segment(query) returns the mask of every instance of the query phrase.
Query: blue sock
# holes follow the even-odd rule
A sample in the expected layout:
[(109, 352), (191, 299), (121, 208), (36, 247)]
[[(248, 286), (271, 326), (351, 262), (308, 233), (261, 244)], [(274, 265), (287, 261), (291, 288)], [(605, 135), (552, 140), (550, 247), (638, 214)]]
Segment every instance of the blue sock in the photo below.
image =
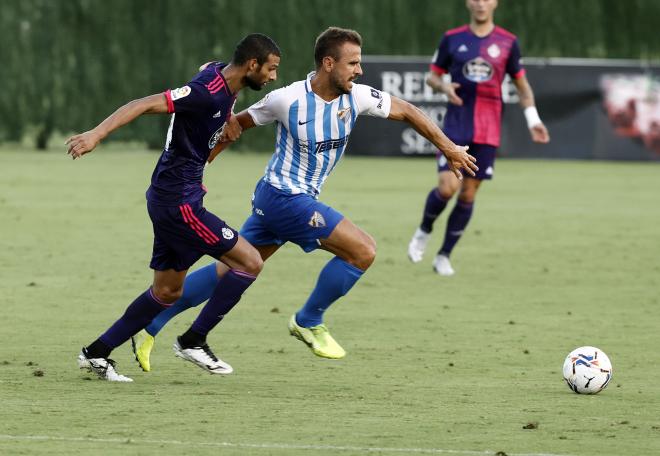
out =
[(438, 253), (447, 256), (449, 256), (454, 247), (462, 235), (464, 230), (467, 226), (472, 216), (474, 204), (472, 203), (464, 203), (460, 201), (457, 201), (456, 205), (449, 216), (443, 245)]
[(219, 280), (208, 303), (204, 307), (197, 318), (193, 323), (190, 329), (199, 335), (206, 336), (224, 317), (238, 302), (245, 291), (256, 279), (256, 276), (244, 272), (231, 269)]
[(208, 300), (211, 296), (217, 284), (219, 279), (217, 275), (216, 263), (212, 263), (187, 275), (184, 283), (182, 296), (170, 307), (158, 314), (145, 329), (151, 336), (156, 336), (165, 325), (175, 316), (189, 308), (194, 307)]
[(299, 325), (305, 327), (311, 327), (321, 324), (323, 320), (323, 314), (332, 303), (348, 292), (359, 279), (364, 272), (356, 267), (351, 265), (338, 257), (333, 257), (322, 270), (320, 274), (315, 287), (304, 306), (296, 315), (296, 320)]
[(421, 230), (427, 233), (431, 232), (433, 228), (433, 224), (437, 218), (445, 208), (447, 204), (447, 201), (440, 194), (437, 188), (433, 188), (430, 192), (427, 197), (424, 209), (423, 218), (420, 226)]
[(103, 334), (97, 339), (112, 350), (125, 342), (133, 335), (142, 329), (159, 313), (168, 305), (158, 300), (153, 294), (151, 287), (149, 289), (136, 298), (127, 308), (124, 314)]

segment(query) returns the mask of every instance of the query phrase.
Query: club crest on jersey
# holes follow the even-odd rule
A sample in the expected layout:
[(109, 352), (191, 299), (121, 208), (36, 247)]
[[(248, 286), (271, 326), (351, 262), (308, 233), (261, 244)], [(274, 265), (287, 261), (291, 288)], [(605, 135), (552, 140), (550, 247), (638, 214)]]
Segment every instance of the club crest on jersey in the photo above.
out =
[(226, 240), (230, 240), (234, 238), (235, 234), (234, 233), (231, 229), (224, 227), (223, 227), (221, 231), (222, 231), (222, 235)]
[(350, 116), (347, 116), (347, 114), (349, 114), (352, 108), (348, 107), (347, 108), (341, 109), (337, 111), (337, 115), (339, 119), (347, 120)]
[(180, 88), (170, 90), (171, 100), (174, 101), (183, 98), (187, 96), (191, 93), (191, 88), (187, 85)]
[(468, 47), (464, 44), (461, 44), (458, 49), (457, 51), (461, 53), (463, 52), (467, 52), (468, 51)]
[(324, 217), (317, 211), (315, 211), (310, 219), (308, 223), (311, 227), (318, 228), (325, 227), (326, 223)]
[(213, 149), (215, 147), (219, 140), (223, 132), (226, 123), (222, 123), (224, 124), (213, 134), (209, 140), (208, 145), (209, 150)]
[(490, 57), (494, 59), (498, 58), (501, 54), (501, 50), (497, 44), (493, 43), (487, 48), (487, 52)]
[(492, 77), (494, 72), (492, 65), (487, 61), (481, 57), (477, 57), (465, 63), (463, 67), (463, 75), (470, 81), (478, 83), (489, 81)]

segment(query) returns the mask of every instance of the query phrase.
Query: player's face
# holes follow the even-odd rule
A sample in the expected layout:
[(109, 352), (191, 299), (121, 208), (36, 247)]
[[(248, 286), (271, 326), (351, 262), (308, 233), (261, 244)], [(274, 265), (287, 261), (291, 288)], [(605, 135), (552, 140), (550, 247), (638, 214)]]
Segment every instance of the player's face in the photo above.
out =
[(280, 57), (269, 53), (268, 60), (261, 65), (255, 64), (252, 69), (249, 70), (246, 75), (246, 85), (254, 90), (261, 90), (265, 84), (277, 80), (277, 71), (280, 61)]
[(477, 23), (484, 23), (493, 21), (494, 12), (497, 6), (497, 0), (466, 0), (466, 5), (471, 15), (472, 20)]
[(334, 62), (330, 76), (331, 83), (338, 92), (342, 94), (347, 94), (351, 91), (353, 83), (352, 81), (363, 74), (361, 67), (361, 47), (353, 43), (345, 42), (340, 49), (339, 58)]

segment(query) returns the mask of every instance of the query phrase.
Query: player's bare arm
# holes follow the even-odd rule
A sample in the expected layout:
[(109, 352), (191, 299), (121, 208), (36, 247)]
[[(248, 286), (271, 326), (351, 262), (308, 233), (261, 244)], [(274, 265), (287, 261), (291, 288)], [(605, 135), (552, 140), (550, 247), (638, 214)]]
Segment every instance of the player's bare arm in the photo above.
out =
[(449, 103), (459, 106), (463, 106), (463, 100), (456, 94), (456, 90), (462, 86), (458, 83), (449, 81), (444, 81), (440, 75), (433, 73), (431, 73), (427, 79), (426, 82), (434, 91), (444, 93), (448, 98)]
[(65, 143), (68, 147), (68, 153), (74, 159), (78, 158), (90, 152), (98, 145), (100, 141), (106, 137), (113, 131), (129, 123), (142, 114), (168, 113), (167, 98), (161, 93), (134, 100), (126, 104), (118, 109), (93, 129), (77, 135), (71, 136)]
[(551, 140), (547, 129), (541, 120), (536, 109), (533, 91), (525, 75), (513, 80), (518, 92), (521, 106), (524, 111), (528, 123), (528, 127), (533, 141), (539, 143), (547, 143)]
[(417, 132), (431, 142), (442, 151), (447, 159), (450, 168), (459, 179), (462, 179), (461, 169), (465, 169), (469, 175), (475, 176), (475, 172), (478, 168), (475, 163), (476, 159), (467, 152), (469, 146), (459, 146), (452, 142), (432, 120), (428, 117), (417, 107), (399, 98), (392, 96), (392, 105), (388, 119), (404, 121), (411, 125)]

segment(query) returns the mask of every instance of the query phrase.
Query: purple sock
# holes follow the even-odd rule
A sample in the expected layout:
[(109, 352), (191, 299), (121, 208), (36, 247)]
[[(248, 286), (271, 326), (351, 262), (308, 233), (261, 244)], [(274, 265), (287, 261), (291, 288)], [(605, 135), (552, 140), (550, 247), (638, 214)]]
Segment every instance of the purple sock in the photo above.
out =
[(444, 209), (447, 203), (447, 200), (443, 199), (436, 187), (430, 191), (427, 197), (424, 209), (423, 218), (420, 227), (424, 232), (429, 233), (432, 231), (434, 222)]
[(208, 302), (202, 310), (197, 318), (193, 323), (190, 329), (199, 335), (206, 336), (224, 317), (238, 302), (246, 289), (255, 281), (256, 277), (250, 274), (232, 269), (225, 274), (218, 282)]
[(116, 348), (125, 342), (132, 336), (148, 325), (151, 320), (169, 305), (159, 300), (154, 296), (151, 288), (150, 288), (135, 299), (127, 308), (124, 314), (103, 334), (98, 339), (112, 349)]
[(474, 203), (464, 203), (458, 200), (448, 219), (444, 242), (441, 249), (438, 253), (447, 256), (449, 256), (455, 245), (462, 235), (470, 220), (473, 210)]

